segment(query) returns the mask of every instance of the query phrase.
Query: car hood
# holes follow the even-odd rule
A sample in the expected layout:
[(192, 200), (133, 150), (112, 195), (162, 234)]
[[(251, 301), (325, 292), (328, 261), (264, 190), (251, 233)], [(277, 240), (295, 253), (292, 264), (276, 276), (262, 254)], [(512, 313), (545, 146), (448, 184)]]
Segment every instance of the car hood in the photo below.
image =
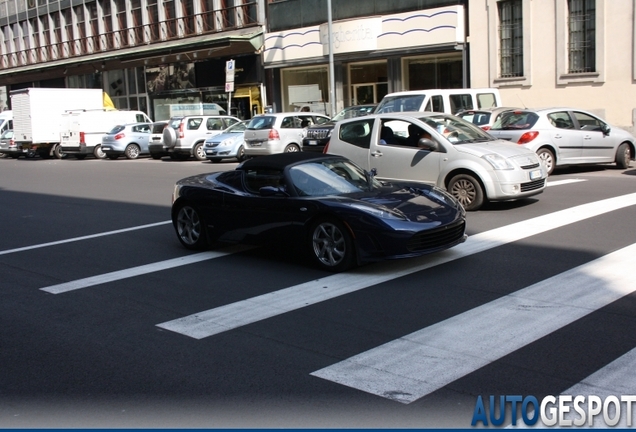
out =
[(494, 140), (492, 141), (468, 144), (456, 144), (454, 147), (458, 152), (472, 155), (477, 157), (481, 157), (488, 154), (497, 154), (505, 158), (510, 158), (525, 155), (533, 155), (534, 152), (522, 146), (503, 140)]
[(233, 133), (229, 132), (231, 133), (225, 133), (216, 135), (207, 139), (206, 138), (206, 142), (219, 142), (219, 143), (227, 139), (231, 139), (233, 140), (237, 138), (237, 137), (241, 137), (243, 136), (243, 132), (238, 133), (240, 132)]

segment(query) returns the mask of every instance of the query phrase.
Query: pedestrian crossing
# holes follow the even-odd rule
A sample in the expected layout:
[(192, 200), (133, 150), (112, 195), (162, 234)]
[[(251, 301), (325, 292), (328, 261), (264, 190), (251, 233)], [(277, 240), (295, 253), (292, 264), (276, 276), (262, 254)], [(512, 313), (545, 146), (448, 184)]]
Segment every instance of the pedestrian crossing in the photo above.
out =
[[(411, 404), (456, 381), (636, 291), (630, 269), (636, 255), (636, 244), (632, 244), (591, 261), (469, 310), (376, 347), (309, 373), (314, 378), (353, 389), (405, 405)], [(529, 219), (469, 236), (465, 243), (440, 253), (413, 259), (389, 261), (305, 282), (156, 324), (158, 328), (200, 341), (230, 331), (413, 274), (612, 212), (636, 206), (636, 192), (585, 204)], [(153, 273), (158, 273), (247, 251), (250, 247), (238, 245), (218, 250), (204, 252), (39, 288), (43, 292), (60, 295), (71, 295), (76, 291)], [(636, 360), (636, 348), (566, 391), (563, 394), (636, 394), (636, 378), (632, 378)], [(44, 247), (98, 237), (94, 235), (42, 245)], [(0, 251), (0, 255), (30, 250), (34, 247)], [(170, 222), (146, 225), (141, 228), (159, 227)]]

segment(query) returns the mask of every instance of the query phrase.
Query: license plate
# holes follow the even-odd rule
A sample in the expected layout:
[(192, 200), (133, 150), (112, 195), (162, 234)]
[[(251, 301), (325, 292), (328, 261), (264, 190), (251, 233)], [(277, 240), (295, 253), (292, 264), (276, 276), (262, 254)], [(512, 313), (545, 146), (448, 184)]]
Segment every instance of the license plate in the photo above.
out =
[(535, 180), (541, 178), (541, 170), (534, 170), (530, 172), (530, 178), (531, 180)]
[(254, 147), (259, 147), (263, 144), (260, 142), (252, 142), (248, 144), (251, 146)]
[(217, 153), (214, 151), (208, 150), (207, 149), (206, 154), (210, 155), (214, 155)]
[(317, 145), (318, 143), (317, 141), (313, 140), (309, 140), (308, 143), (308, 145)]
[(102, 145), (102, 149), (103, 151), (106, 150), (111, 150), (111, 148), (109, 147), (103, 147)]

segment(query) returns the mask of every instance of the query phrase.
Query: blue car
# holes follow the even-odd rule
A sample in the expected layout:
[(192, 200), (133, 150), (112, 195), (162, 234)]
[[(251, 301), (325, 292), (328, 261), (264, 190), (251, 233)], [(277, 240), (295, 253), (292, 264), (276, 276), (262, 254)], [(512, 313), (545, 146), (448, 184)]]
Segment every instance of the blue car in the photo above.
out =
[(246, 122), (242, 121), (231, 126), (218, 135), (208, 138), (205, 142), (204, 146), (206, 157), (210, 161), (215, 163), (219, 162), (223, 159), (230, 158), (235, 158), (240, 162), (245, 159), (244, 142), (244, 132), (246, 128)]
[(188, 249), (207, 249), (214, 241), (264, 245), (280, 247), (282, 241), (291, 241), (307, 251), (316, 265), (325, 270), (339, 272), (360, 264), (391, 258), (408, 258), (445, 250), (465, 241), (465, 210), (455, 198), (441, 188), (421, 183), (383, 183), (344, 157), (310, 152), (290, 152), (248, 159), (233, 170), (192, 176), (178, 181), (173, 191), (172, 220), (179, 242)]

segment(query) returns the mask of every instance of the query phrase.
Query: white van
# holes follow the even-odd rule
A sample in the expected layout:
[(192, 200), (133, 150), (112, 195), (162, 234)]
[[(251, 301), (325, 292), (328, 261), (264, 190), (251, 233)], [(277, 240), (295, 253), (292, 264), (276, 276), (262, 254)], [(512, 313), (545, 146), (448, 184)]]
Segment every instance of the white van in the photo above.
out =
[(106, 157), (105, 153), (101, 150), (102, 136), (118, 125), (143, 122), (152, 123), (152, 121), (143, 111), (133, 111), (106, 109), (89, 109), (85, 110), (72, 110), (68, 111), (63, 114), (63, 129), (61, 133), (61, 149), (64, 154), (74, 155), (79, 159), (84, 159), (87, 155), (91, 154), (97, 158), (102, 159)]
[(0, 135), (1, 135), (5, 132), (10, 129), (13, 129), (13, 114), (11, 110), (8, 110), (0, 112)]
[(408, 91), (399, 92), (387, 94), (381, 101), (374, 113), (423, 111), (440, 112), (454, 114), (466, 109), (475, 109), (497, 107), (502, 106), (501, 98), (498, 89), (492, 88), (482, 88), (478, 89), (435, 89)]

